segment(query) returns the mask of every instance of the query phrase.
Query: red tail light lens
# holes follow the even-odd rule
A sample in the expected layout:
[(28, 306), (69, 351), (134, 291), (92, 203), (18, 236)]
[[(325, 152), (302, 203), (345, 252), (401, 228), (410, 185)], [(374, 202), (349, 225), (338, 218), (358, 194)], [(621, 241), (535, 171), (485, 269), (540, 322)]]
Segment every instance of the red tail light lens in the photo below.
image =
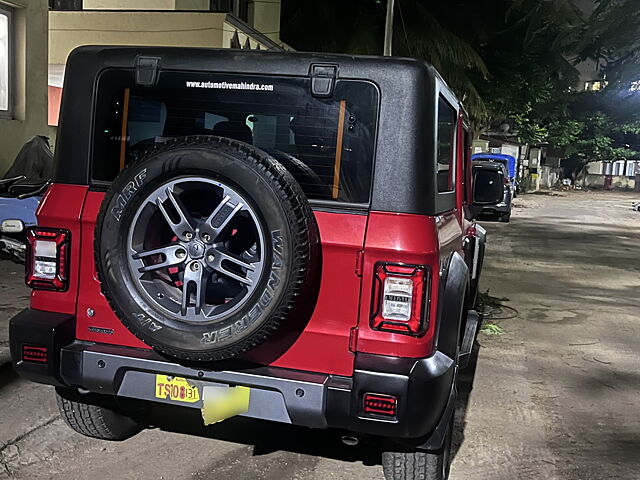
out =
[(26, 282), (31, 288), (47, 290), (64, 291), (68, 288), (68, 277), (70, 233), (66, 230), (32, 227), (27, 230)]
[(417, 336), (422, 334), (426, 329), (428, 317), (428, 294), (429, 278), (428, 267), (387, 264), (381, 263), (376, 266), (376, 274), (374, 278), (374, 286), (371, 325), (372, 329)]

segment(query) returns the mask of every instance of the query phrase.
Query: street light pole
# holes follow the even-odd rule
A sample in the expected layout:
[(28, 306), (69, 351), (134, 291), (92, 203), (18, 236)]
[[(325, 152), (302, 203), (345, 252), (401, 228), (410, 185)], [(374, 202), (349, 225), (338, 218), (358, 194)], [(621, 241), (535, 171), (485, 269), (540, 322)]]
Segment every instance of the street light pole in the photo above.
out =
[(391, 56), (392, 54), (393, 25), (394, 11), (394, 6), (395, 0), (387, 0), (387, 8), (385, 28), (384, 51), (384, 56)]

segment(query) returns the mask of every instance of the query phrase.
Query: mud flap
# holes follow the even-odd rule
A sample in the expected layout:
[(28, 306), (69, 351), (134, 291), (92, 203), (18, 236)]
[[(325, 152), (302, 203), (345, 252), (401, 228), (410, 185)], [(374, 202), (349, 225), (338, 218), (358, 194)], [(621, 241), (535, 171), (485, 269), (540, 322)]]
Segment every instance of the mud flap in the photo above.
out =
[(464, 335), (459, 354), (458, 360), (459, 368), (463, 369), (467, 368), (470, 360), (471, 354), (480, 324), (480, 315), (474, 310), (470, 310), (467, 315), (466, 325)]

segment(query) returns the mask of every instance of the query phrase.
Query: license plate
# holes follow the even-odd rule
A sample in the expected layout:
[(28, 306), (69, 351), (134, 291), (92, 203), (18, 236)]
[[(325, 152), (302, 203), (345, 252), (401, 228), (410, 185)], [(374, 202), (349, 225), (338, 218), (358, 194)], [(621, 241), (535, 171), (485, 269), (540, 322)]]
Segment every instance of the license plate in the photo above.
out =
[(193, 403), (200, 401), (200, 393), (198, 387), (194, 384), (190, 384), (188, 380), (184, 378), (157, 374), (155, 384), (155, 397), (161, 399), (166, 399), (178, 402)]
[(247, 412), (249, 408), (250, 395), (251, 389), (247, 387), (241, 386), (230, 387), (226, 386), (204, 386), (202, 395), (203, 403), (201, 411), (205, 425), (209, 425), (243, 413)]

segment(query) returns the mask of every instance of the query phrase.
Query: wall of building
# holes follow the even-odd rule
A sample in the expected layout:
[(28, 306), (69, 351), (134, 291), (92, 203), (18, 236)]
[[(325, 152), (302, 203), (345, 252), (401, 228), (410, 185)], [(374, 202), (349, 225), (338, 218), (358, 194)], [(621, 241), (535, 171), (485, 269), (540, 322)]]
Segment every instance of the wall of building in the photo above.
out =
[(280, 0), (273, 0), (269, 1), (254, 1), (249, 4), (249, 11), (248, 20), (250, 25), (255, 29), (259, 31), (275, 42), (279, 42), (280, 32), (280, 22), (281, 4)]
[(246, 48), (255, 49), (268, 50), (272, 47), (257, 39), (255, 34), (251, 34), (240, 29), (237, 24), (237, 20), (232, 23), (230, 17), (227, 17), (224, 23), (223, 29), (222, 48), (233, 48), (233, 42), (234, 36), (237, 36), (237, 41), (239, 42), (240, 48)]
[[(635, 180), (633, 177), (621, 176), (611, 176), (611, 189), (628, 190), (633, 190), (635, 187)], [(604, 188), (604, 183), (607, 176), (599, 174), (587, 174), (584, 179), (583, 184), (586, 187), (596, 189), (600, 189)]]
[(52, 66), (65, 64), (69, 53), (79, 45), (118, 45), (208, 47), (213, 48), (222, 47), (223, 26), (226, 15), (221, 13), (161, 12), (89, 11), (52, 11), (49, 15), (49, 41), (50, 47), (49, 62)]
[(44, 135), (48, 134), (47, 119), (47, 18), (48, 2), (44, 0), (12, 0), (7, 6), (14, 8), (14, 75), (14, 120), (0, 119), (0, 177), (6, 172), (23, 144), (35, 135)]
[(175, 10), (209, 10), (209, 6), (210, 2), (207, 0), (175, 0)]
[(559, 182), (561, 178), (561, 169), (556, 167), (547, 166), (543, 166), (539, 168), (539, 175), (540, 179), (539, 184), (540, 188), (544, 188), (547, 189), (556, 186)]
[(586, 169), (587, 173), (596, 175), (597, 174), (603, 174), (604, 172), (603, 162), (599, 161), (595, 162), (592, 162), (587, 164)]
[(209, 0), (137, 0), (133, 2), (130, 0), (83, 0), (83, 9), (88, 10), (209, 10)]

